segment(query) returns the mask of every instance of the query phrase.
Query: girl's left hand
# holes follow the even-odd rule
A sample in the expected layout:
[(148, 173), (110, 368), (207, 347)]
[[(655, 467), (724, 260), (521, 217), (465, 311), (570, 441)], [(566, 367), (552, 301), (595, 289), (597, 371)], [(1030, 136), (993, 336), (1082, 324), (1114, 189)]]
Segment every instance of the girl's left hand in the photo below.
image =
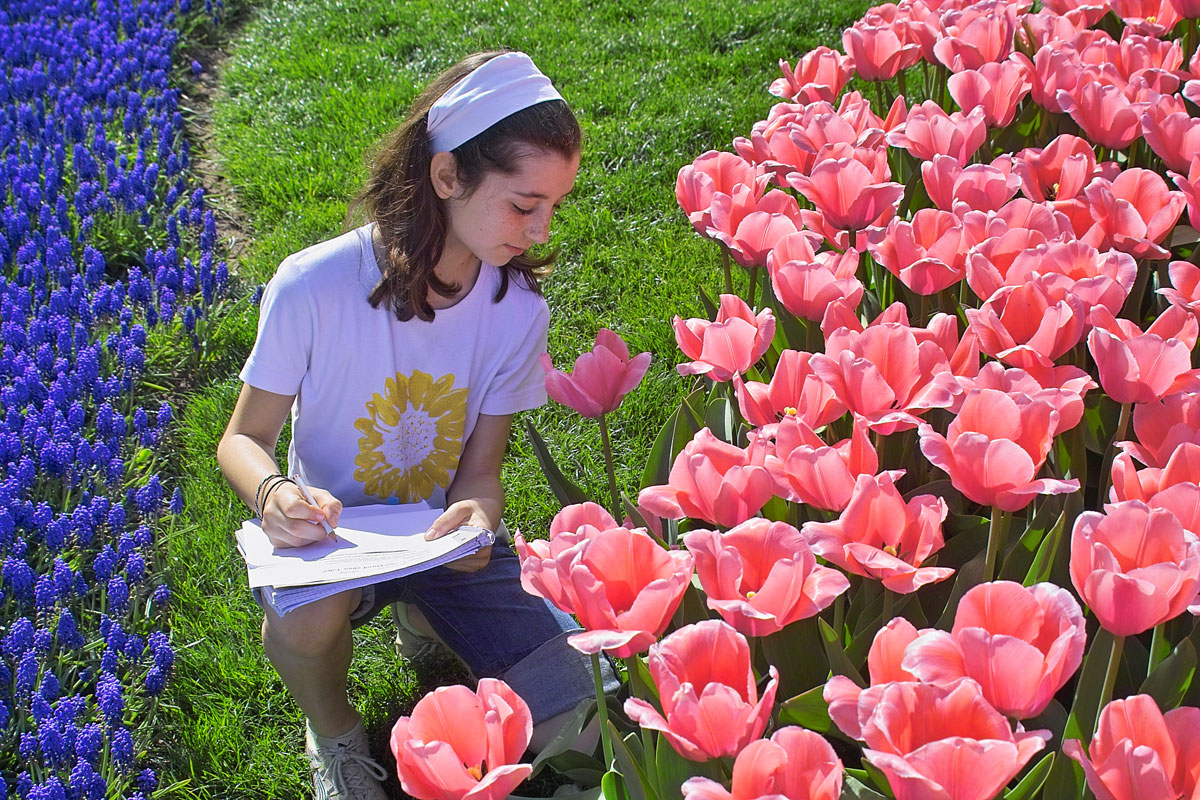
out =
[[(434, 522), (425, 536), (426, 540), (433, 540), (441, 537), (463, 525), (472, 525), (489, 530), (495, 531), (501, 512), (498, 502), (485, 498), (472, 498), (452, 503)], [(489, 563), (491, 547), (486, 546), (469, 555), (446, 564), (448, 568), (465, 572), (474, 572), (482, 569)]]

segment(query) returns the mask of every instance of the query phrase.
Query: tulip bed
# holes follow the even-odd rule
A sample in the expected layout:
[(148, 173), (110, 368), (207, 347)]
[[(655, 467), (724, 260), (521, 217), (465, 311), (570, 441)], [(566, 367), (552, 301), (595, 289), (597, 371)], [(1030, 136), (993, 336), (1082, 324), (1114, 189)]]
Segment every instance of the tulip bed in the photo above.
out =
[[(578, 712), (563, 742), (595, 711), (603, 736), (603, 762), (551, 747), (531, 764), (516, 764), (528, 735), (528, 710), (504, 687), (435, 691), (398, 723), (391, 740), (403, 786), (418, 798), (501, 797), (546, 764), (612, 798), (965, 798), (1200, 797), (1200, 624), (1200, 370), (1195, 369), (1200, 307), (1200, 32), (1192, 0), (1129, 0), (1103, 5), (1053, 0), (1036, 12), (1023, 3), (909, 0), (873, 8), (842, 35), (846, 54), (822, 47), (804, 55), (770, 86), (781, 101), (728, 152), (705, 152), (678, 173), (677, 200), (698, 234), (713, 240), (724, 266), (723, 292), (704, 292), (709, 319), (674, 319), (681, 375), (695, 384), (656, 442), (636, 498), (619, 494), (605, 419), (640, 381), (647, 363), (606, 330), (569, 374), (545, 363), (550, 396), (599, 422), (611, 488), (602, 508), (566, 477), (535, 430), (529, 433), (562, 508), (545, 540), (517, 538), (525, 588), (576, 615), (585, 630), (570, 639), (579, 651), (622, 660), (626, 681), (619, 698)], [(456, 747), (462, 774), (432, 758)], [(441, 723), (453, 707), (474, 736)]]
[(175, 656), (166, 625), (170, 599), (163, 544), (181, 522), (182, 494), (164, 477), (173, 413), (154, 358), (170, 353), (168, 376), (204, 359), (211, 325), (226, 288), (226, 265), (215, 258), (215, 217), (191, 179), (175, 50), (182, 29), (198, 30), (213, 25), (222, 4), (187, 0), (111, 1), (5, 2), (0, 15), (0, 349), (0, 795), (32, 799), (145, 797), (161, 790), (146, 751), (162, 734), (153, 727), (156, 704), (172, 672)]

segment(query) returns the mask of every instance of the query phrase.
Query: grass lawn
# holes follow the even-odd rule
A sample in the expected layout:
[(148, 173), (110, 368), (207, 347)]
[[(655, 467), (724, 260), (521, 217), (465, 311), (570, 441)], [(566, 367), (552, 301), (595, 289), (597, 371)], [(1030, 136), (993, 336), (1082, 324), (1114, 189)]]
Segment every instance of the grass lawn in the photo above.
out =
[[(545, 289), (552, 313), (549, 349), (561, 365), (589, 346), (599, 326), (617, 330), (635, 352), (650, 350), (655, 360), (645, 381), (610, 421), (622, 490), (635, 494), (650, 443), (686, 388), (673, 369), (677, 358), (670, 318), (703, 314), (695, 287), (717, 291), (721, 273), (715, 247), (694, 234), (673, 199), (677, 170), (708, 148), (726, 149), (777, 101), (766, 92), (780, 58), (792, 59), (819, 44), (832, 44), (868, 4), (859, 0), (788, 4), (718, 0), (689, 4), (664, 0), (513, 3), (491, 0), (469, 4), (399, 3), (392, 0), (282, 0), (261, 5), (233, 41), (216, 106), (212, 153), (236, 193), (235, 203), (248, 215), (254, 236), (235, 269), (247, 284), (265, 282), (285, 255), (341, 232), (347, 202), (364, 175), (364, 152), (402, 118), (406, 105), (435, 73), (470, 52), (503, 46), (528, 51), (576, 110), (586, 137), (576, 191), (556, 218), (552, 236), (562, 255)], [(172, 634), (181, 654), (163, 721), (171, 739), (163, 744), (178, 797), (250, 798), (307, 796), (309, 779), (302, 753), (302, 720), (264, 656), (258, 639), (259, 614), (249, 597), (231, 533), (248, 514), (218, 473), (213, 453), (238, 391), (236, 372), (253, 341), (256, 309), (243, 302), (217, 332), (222, 366), (189, 396), (180, 432), (182, 472), (192, 527), (173, 536), (171, 555), (176, 614)], [(351, 684), (382, 760), (389, 724), (433, 684), (458, 677), (451, 672), (416, 676), (396, 665), (387, 615), (358, 634)], [(557, 406), (528, 414), (566, 471), (598, 499), (607, 496), (597, 425)], [(509, 494), (509, 525), (538, 536), (557, 508), (522, 432), (514, 434), (504, 475)]]

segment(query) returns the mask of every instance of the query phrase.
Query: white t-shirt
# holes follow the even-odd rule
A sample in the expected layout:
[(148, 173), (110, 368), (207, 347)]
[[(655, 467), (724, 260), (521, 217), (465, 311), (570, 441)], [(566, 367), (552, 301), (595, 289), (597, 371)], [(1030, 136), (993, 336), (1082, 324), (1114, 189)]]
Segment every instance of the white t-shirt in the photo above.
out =
[(544, 376), (537, 359), (546, 349), (548, 310), (545, 300), (511, 279), (503, 300), (492, 302), (501, 280), (500, 268), (483, 263), (474, 286), (453, 306), (435, 311), (434, 321), (398, 321), (389, 307), (372, 308), (367, 298), (381, 277), (371, 242), (372, 225), (367, 225), (287, 257), (268, 284), (262, 298), (257, 340), (239, 376), (245, 383), (270, 392), (297, 396), (292, 407), (292, 439), (288, 454), (288, 470), (300, 472), (311, 485), (330, 491), (347, 506), (371, 503), (425, 501), (442, 508), (462, 452), (480, 414), (503, 415), (540, 406), (545, 402)]

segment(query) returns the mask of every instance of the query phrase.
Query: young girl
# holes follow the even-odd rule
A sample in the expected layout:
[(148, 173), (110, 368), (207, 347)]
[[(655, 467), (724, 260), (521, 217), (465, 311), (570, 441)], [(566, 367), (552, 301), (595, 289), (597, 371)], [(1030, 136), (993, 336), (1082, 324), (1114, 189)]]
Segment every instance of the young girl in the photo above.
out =
[[(384, 142), (360, 199), (370, 223), (286, 258), (263, 294), (257, 340), (240, 376), (244, 384), (217, 453), (220, 466), (235, 492), (262, 518), (264, 531), (277, 548), (303, 545), (325, 538), (322, 519), (335, 526), (343, 505), (425, 500), (446, 510), (432, 526), (431, 539), (468, 523), (500, 533), (495, 545), (441, 568), (330, 597), (281, 616), (264, 604), (264, 650), (308, 720), (306, 742), (318, 798), (383, 798), (384, 771), (370, 758), (360, 716), (347, 699), (346, 684), (352, 649), (351, 628), (396, 600), (413, 608), (414, 628), (424, 623), (462, 659), (475, 677), (502, 677), (527, 701), (533, 714), (536, 742), (594, 688), (589, 662), (565, 644), (566, 633), (577, 628), (572, 618), (520, 589), (518, 561), (503, 536), (500, 472), (513, 413), (539, 406), (546, 400), (538, 357), (545, 349), (549, 311), (537, 285), (552, 258), (528, 255), (530, 245), (547, 242), (551, 215), (574, 186), (580, 151), (579, 124), (550, 82), (523, 52), (474, 54), (440, 75), (416, 100), (406, 121)], [(299, 473), (311, 487), (315, 505), (279, 470), (273, 454), (288, 412), (293, 420), (287, 474)], [(617, 685), (606, 665), (605, 684)]]

